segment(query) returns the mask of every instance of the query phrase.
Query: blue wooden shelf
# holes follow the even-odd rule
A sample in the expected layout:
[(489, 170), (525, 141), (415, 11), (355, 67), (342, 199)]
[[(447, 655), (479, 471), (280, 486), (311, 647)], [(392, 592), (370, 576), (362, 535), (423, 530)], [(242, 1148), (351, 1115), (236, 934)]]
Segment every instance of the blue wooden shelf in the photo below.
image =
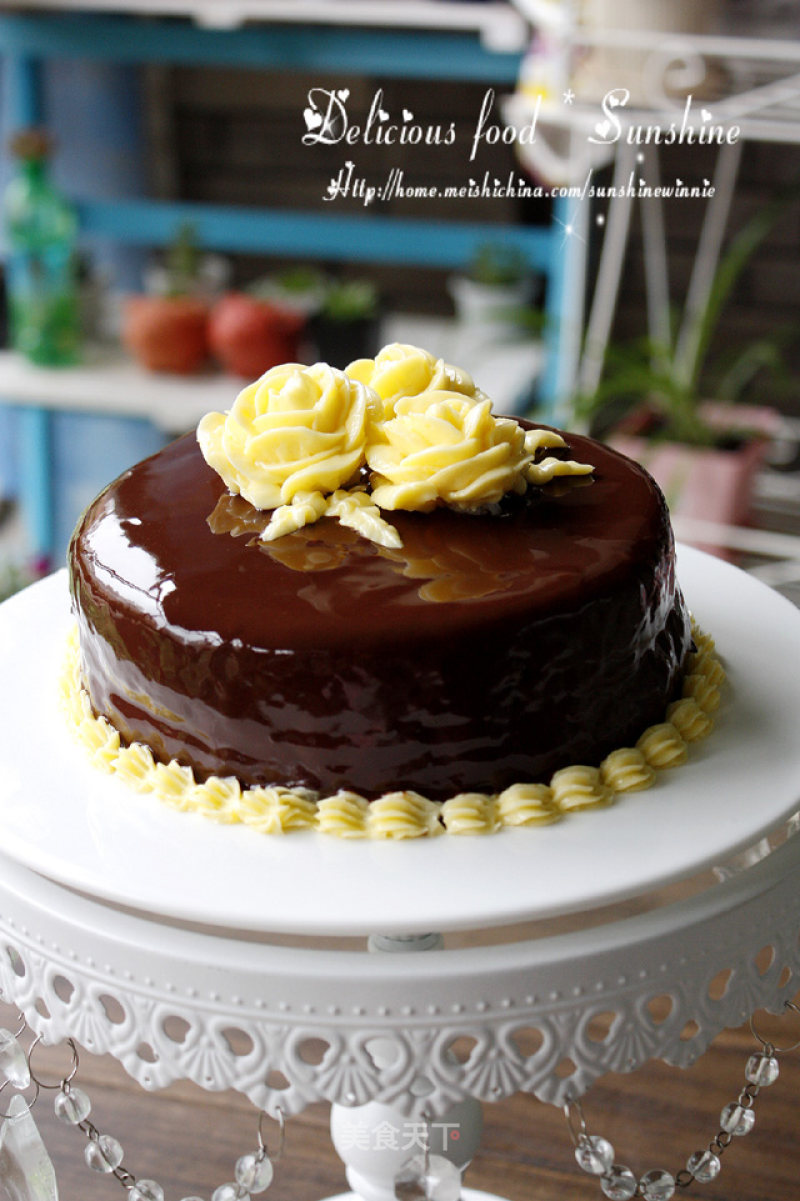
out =
[[(5, 56), (10, 125), (19, 126), (45, 121), (38, 84), (38, 66), (46, 59), (78, 59), (130, 64), (157, 63), (219, 66), (369, 77), (467, 81), (502, 87), (516, 83), (521, 55), (485, 47), (478, 31), (336, 26), (333, 7), (330, 24), (257, 23), (233, 29), (208, 29), (181, 18), (53, 12), (0, 14), (0, 52)], [(547, 276), (547, 363), (540, 390), (544, 407), (554, 400), (558, 387), (558, 326), (564, 302), (563, 257), (560, 232), (567, 219), (567, 207), (557, 201), (556, 214), (565, 221), (547, 228), (488, 223), (395, 218), (379, 213), (318, 213), (140, 200), (99, 200), (90, 193), (76, 198), (84, 236), (111, 238), (127, 244), (163, 245), (171, 241), (181, 224), (190, 221), (204, 245), (219, 250), (315, 259), (425, 265), (448, 270), (464, 268), (479, 243), (499, 238), (522, 249), (532, 267)], [(46, 415), (28, 410), (23, 418), (27, 461), (24, 503), (33, 519), (35, 550), (46, 553), (52, 546), (54, 498), (47, 490), (49, 442)]]
[(431, 79), (513, 84), (517, 77), (521, 57), (515, 53), (488, 51), (475, 33), (440, 30), (371, 29), (312, 25), (252, 25), (230, 30), (201, 28), (182, 18), (151, 20), (128, 16), (76, 14), (0, 15), (0, 43), (5, 53), (45, 58), (67, 57), (108, 60), (123, 63), (174, 63), (245, 67), (291, 71), (314, 71), (396, 78)]
[(182, 224), (191, 223), (201, 245), (220, 251), (263, 254), (267, 247), (270, 255), (318, 259), (345, 259), (349, 261), (421, 264), (448, 270), (465, 266), (479, 243), (496, 239), (500, 230), (504, 243), (519, 247), (535, 270), (549, 271), (561, 232), (548, 227), (500, 226), (488, 223), (447, 222), (374, 215), (345, 215), (141, 200), (115, 201), (78, 200), (77, 205), (81, 228), (88, 235), (109, 237), (137, 245), (169, 245)]

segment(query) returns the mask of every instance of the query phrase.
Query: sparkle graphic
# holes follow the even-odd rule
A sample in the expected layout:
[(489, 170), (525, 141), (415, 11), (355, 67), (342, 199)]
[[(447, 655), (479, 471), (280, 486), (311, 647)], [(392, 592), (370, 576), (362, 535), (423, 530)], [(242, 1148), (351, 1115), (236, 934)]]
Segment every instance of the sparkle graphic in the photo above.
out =
[(563, 103), (566, 105), (572, 105), (576, 99), (576, 95), (574, 91), (569, 87), (563, 95)]
[(598, 213), (595, 219), (597, 226), (604, 226), (606, 219), (604, 213)]
[(564, 230), (561, 245), (562, 249), (571, 238), (575, 238), (583, 244), (585, 244), (585, 240), (576, 230), (572, 222), (566, 223), (555, 217), (554, 219)]
[(563, 229), (563, 236), (561, 240), (561, 250), (565, 247), (568, 241), (574, 238), (584, 245), (586, 241), (579, 231), (580, 226), (579, 219), (580, 211), (584, 202), (591, 193), (591, 184), (593, 173), (593, 168), (589, 168), (584, 183), (577, 198), (577, 202), (568, 211), (568, 222), (564, 221), (554, 214), (552, 219)]

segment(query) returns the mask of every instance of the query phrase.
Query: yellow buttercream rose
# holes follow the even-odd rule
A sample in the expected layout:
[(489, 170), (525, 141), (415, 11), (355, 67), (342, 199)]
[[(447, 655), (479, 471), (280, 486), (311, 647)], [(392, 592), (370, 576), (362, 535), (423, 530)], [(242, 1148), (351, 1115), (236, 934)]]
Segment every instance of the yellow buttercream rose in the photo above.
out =
[(467, 372), (442, 360), (416, 346), (394, 343), (384, 347), (374, 359), (362, 359), (352, 362), (345, 370), (350, 377), (372, 388), (382, 400), (386, 419), (393, 417), (396, 403), (399, 399), (430, 391), (446, 391), (483, 399), (483, 395)]
[[(440, 504), (471, 511), (496, 504), (508, 492), (523, 493), (529, 484), (544, 486), (556, 476), (588, 474), (592, 467), (555, 456), (541, 457), (548, 448), (564, 449), (564, 439), (555, 431), (540, 429), (525, 432), (516, 420), (493, 417), (490, 401), (464, 372), (411, 345), (391, 344), (372, 359), (357, 360), (343, 372), (321, 362), (309, 367), (289, 363), (272, 369), (239, 393), (229, 413), (208, 413), (198, 425), (197, 438), (204, 458), (219, 474), (231, 494), (272, 515), (259, 531), (261, 540), (272, 543), (328, 516), (381, 546), (395, 550), (402, 545), (398, 530), (380, 514), (380, 509), (427, 511)], [(245, 530), (239, 513), (230, 528), (234, 535)], [(370, 492), (360, 471), (367, 465), (371, 471)]]
[(524, 472), (533, 456), (526, 448), (524, 431), (514, 420), (493, 417), (489, 399), (476, 400), (451, 391), (427, 391), (417, 396), (405, 397), (395, 403), (395, 417), (376, 426), (367, 449), (367, 461), (372, 473), (372, 501), (382, 509), (430, 510), (440, 503), (459, 508), (474, 509), (496, 503), (509, 491), (522, 492), (527, 487)]
[(373, 391), (341, 371), (320, 362), (310, 367), (290, 363), (273, 368), (240, 392), (228, 414), (209, 413), (201, 420), (196, 434), (204, 459), (216, 470), (232, 493), (243, 495), (257, 510), (274, 509), (292, 502), (298, 494), (329, 494), (349, 483), (365, 462), (365, 447), (373, 424), (381, 418), (381, 403)]

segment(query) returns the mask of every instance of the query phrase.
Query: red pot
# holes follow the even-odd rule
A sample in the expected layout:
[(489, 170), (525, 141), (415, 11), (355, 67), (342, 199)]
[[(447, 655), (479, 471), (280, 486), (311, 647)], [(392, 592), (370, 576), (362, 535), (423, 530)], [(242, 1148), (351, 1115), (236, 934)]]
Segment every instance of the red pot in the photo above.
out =
[(209, 354), (208, 329), (208, 307), (204, 302), (186, 297), (137, 296), (128, 297), (125, 307), (123, 322), (123, 342), (143, 366), (152, 371), (186, 374), (196, 371), (205, 363)]
[(298, 360), (300, 336), (305, 323), (304, 316), (242, 293), (231, 292), (225, 295), (213, 308), (209, 323), (209, 339), (213, 352), (228, 372), (254, 380), (275, 365)]

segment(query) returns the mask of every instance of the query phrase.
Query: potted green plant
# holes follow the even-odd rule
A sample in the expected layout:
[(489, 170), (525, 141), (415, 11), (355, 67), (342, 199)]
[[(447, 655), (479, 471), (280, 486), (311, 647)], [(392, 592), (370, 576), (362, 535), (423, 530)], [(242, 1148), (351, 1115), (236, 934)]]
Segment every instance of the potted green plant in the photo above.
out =
[(127, 297), (123, 314), (123, 342), (141, 364), (150, 371), (184, 374), (194, 372), (204, 365), (209, 355), (208, 325), (209, 305), (207, 281), (204, 274), (203, 261), (193, 227), (182, 225), (169, 249), (164, 266), (151, 281), (154, 291)]
[(260, 286), (262, 298), (271, 300), (284, 308), (301, 314), (307, 319), (313, 316), (323, 305), (329, 281), (325, 273), (313, 264), (298, 263), (283, 269), (264, 280)]
[(373, 356), (379, 348), (379, 322), (380, 308), (377, 288), (370, 280), (357, 278), (328, 281), (319, 310), (310, 318), (309, 329), (315, 345), (317, 357), (335, 367), (343, 368), (356, 359)]
[(780, 420), (775, 411), (760, 404), (744, 404), (767, 374), (782, 371), (781, 337), (758, 339), (712, 359), (712, 344), (722, 313), (740, 274), (783, 210), (785, 198), (781, 196), (759, 211), (734, 237), (719, 262), (705, 301), (672, 332), (668, 344), (642, 338), (628, 345), (609, 348), (599, 384), (591, 394), (575, 398), (575, 415), (590, 422), (593, 432), (646, 467), (662, 487), (673, 515), (693, 517), (730, 525), (746, 523), (751, 506), (752, 482)]
[(516, 246), (501, 242), (488, 242), (477, 246), (465, 274), (451, 277), (448, 286), (454, 303), (456, 318), (463, 326), (481, 332), (482, 338), (490, 328), (493, 337), (504, 327), (514, 330), (525, 323), (525, 316), (530, 310), (532, 279), (525, 255)]

